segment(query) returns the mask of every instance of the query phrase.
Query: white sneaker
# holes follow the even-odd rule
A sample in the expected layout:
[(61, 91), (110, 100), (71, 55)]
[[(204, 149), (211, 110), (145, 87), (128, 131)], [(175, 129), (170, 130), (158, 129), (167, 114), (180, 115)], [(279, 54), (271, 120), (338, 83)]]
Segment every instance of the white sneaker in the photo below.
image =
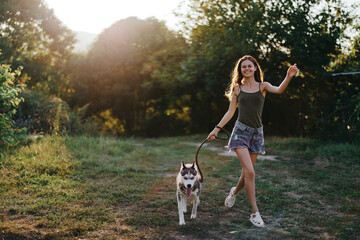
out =
[(231, 208), (234, 204), (236, 197), (236, 195), (234, 195), (234, 190), (235, 192), (236, 187), (232, 187), (229, 194), (225, 200), (225, 206), (229, 208)]
[(250, 215), (250, 221), (254, 226), (259, 227), (265, 227), (265, 224), (259, 212), (257, 212), (255, 213)]

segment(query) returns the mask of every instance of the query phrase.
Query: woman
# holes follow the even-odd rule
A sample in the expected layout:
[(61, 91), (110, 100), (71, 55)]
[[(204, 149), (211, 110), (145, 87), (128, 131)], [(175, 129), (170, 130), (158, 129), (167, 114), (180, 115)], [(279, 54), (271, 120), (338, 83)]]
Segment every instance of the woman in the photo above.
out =
[[(264, 146), (263, 128), (261, 119), (264, 101), (267, 92), (278, 94), (283, 93), (293, 76), (299, 71), (296, 64), (289, 67), (286, 77), (278, 87), (274, 86), (267, 82), (263, 82), (263, 73), (256, 59), (249, 55), (245, 55), (237, 61), (231, 76), (232, 81), (226, 94), (230, 101), (229, 108), (217, 126), (222, 127), (233, 117), (237, 107), (239, 108), (239, 114), (230, 139), (228, 145), (229, 150), (234, 149), (239, 160), (242, 166), (242, 170), (241, 175), (236, 187), (232, 187), (228, 196), (225, 201), (225, 206), (231, 208), (234, 204), (236, 196), (244, 186), (252, 208), (252, 213), (249, 220), (257, 227), (266, 227), (262, 219), (256, 203), (255, 192), (255, 174), (254, 167), (256, 159), (259, 153), (265, 153)], [(207, 139), (211, 140), (215, 139), (220, 129), (216, 127), (209, 135)]]

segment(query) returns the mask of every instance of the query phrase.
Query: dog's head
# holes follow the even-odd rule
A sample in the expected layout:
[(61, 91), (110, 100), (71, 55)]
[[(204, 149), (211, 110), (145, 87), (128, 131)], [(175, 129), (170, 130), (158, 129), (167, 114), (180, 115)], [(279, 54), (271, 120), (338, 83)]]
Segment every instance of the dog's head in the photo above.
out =
[(195, 168), (195, 164), (193, 162), (192, 166), (191, 164), (186, 164), (185, 166), (184, 162), (182, 162), (180, 171), (181, 175), (181, 178), (182, 182), (186, 188), (186, 194), (189, 195), (190, 195), (192, 189), (198, 177), (197, 176), (197, 172)]

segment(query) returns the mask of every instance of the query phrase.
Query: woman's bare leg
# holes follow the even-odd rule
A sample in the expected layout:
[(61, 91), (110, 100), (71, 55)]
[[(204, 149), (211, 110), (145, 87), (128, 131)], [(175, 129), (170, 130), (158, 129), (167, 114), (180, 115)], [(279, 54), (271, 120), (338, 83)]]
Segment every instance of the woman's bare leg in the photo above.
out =
[[(241, 174), (241, 175), (237, 184), (236, 187), (235, 192), (234, 190), (234, 195), (236, 195), (242, 190), (245, 185), (245, 181), (244, 177), (243, 168)], [(253, 168), (255, 165), (255, 164), (258, 154), (252, 153), (250, 153), (250, 157), (252, 162)]]
[(238, 184), (234, 193), (236, 193), (244, 186), (245, 186), (246, 192), (252, 208), (252, 212), (254, 213), (259, 211), (256, 203), (255, 192), (255, 175), (254, 166), (257, 155), (258, 154), (250, 154), (248, 149), (246, 148), (236, 148), (235, 151), (241, 163), (242, 167), (242, 174), (239, 180)]

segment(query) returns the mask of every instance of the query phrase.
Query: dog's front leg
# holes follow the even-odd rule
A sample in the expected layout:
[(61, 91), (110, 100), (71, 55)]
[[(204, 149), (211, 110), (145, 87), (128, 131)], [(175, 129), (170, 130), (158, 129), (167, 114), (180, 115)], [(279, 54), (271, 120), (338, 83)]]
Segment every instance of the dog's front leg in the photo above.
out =
[(187, 213), (187, 200), (184, 199), (183, 202), (183, 213)]
[(193, 204), (192, 213), (190, 218), (193, 219), (195, 219), (197, 214), (197, 207), (199, 202), (199, 198), (197, 195), (194, 199)]
[(183, 198), (182, 198), (180, 194), (178, 194), (177, 200), (178, 204), (179, 220), (179, 225), (185, 225), (184, 217), (184, 213), (183, 211), (184, 207), (184, 203), (185, 205), (186, 203)]

